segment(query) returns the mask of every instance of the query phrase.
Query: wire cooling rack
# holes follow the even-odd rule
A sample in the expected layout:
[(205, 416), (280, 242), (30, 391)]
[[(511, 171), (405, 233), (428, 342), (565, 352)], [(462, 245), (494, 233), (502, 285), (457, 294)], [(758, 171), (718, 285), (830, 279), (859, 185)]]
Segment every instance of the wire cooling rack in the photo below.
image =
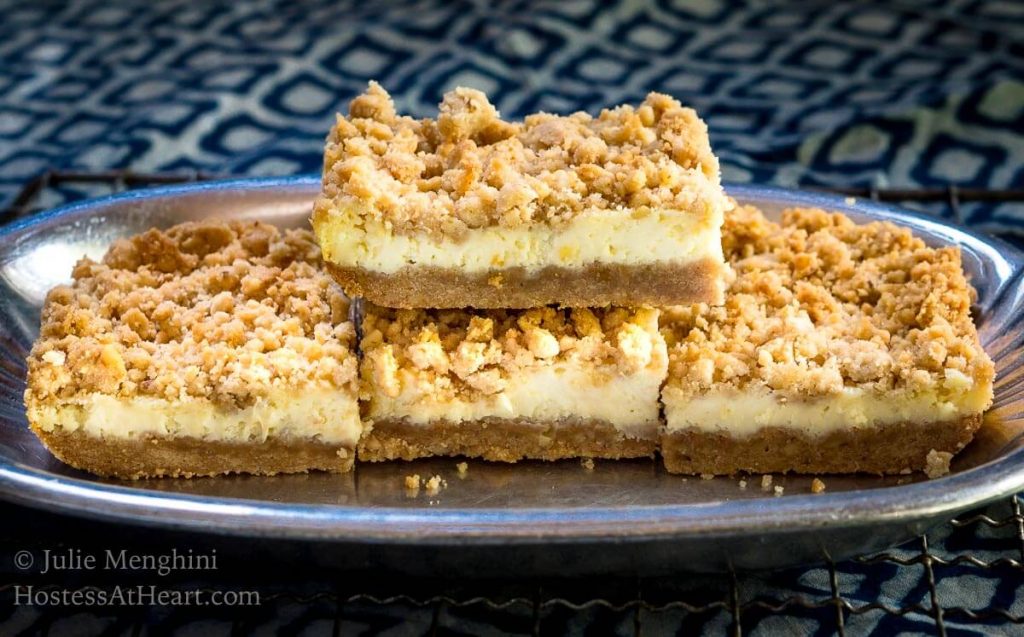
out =
[[(81, 625), (87, 614), (103, 634), (143, 634), (154, 625), (173, 626), (168, 633), (241, 635), (267, 628), (290, 634), (348, 634), (403, 624), (410, 634), (552, 634), (596, 632), (628, 635), (705, 632), (737, 636), (778, 632), (836, 634), (896, 633), (1024, 634), (1024, 506), (1019, 495), (958, 518), (902, 547), (838, 563), (830, 560), (809, 568), (773, 572), (663, 578), (592, 578), (585, 580), (458, 582), (301, 571), (267, 584), (239, 566), (224, 577), (175, 584), (178, 588), (206, 593), (245, 589), (259, 591), (260, 607), (119, 608), (91, 609), (59, 607), (0, 608), (0, 634), (56, 634), (69, 619)], [(218, 176), (204, 173), (138, 173), (123, 170), (99, 172), (48, 171), (26, 184), (7, 210), (0, 212), (0, 224), (32, 212), (81, 198), (147, 186), (209, 179)], [(910, 205), (965, 222), (965, 205), (1024, 203), (1024, 190), (990, 190), (947, 188), (918, 189), (834, 188), (842, 194)], [(43, 546), (37, 527), (60, 528), (51, 515), (0, 504), (0, 519), (24, 522), (0, 526), (0, 542), (8, 547)], [(0, 599), (25, 581), (7, 564), (0, 567)], [(112, 531), (76, 522), (76, 537), (93, 535), (100, 544)], [(38, 581), (37, 591), (53, 589), (56, 584)], [(83, 583), (84, 588), (109, 586), (110, 582)]]

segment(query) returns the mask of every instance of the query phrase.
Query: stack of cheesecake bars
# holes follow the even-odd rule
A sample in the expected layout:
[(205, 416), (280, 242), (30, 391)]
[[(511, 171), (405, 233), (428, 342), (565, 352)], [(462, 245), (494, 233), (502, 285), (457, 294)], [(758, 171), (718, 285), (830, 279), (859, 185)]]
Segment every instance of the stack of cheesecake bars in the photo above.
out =
[[(59, 459), (89, 472), (127, 478), (351, 469), (354, 463), (455, 455), (495, 461), (661, 457), (670, 473), (801, 472), (944, 473), (953, 454), (970, 442), (992, 397), (993, 365), (981, 347), (969, 311), (973, 292), (963, 273), (958, 249), (932, 249), (906, 231), (887, 223), (855, 224), (842, 215), (809, 209), (786, 210), (777, 221), (725, 197), (704, 122), (670, 96), (652, 93), (640, 105), (566, 116), (535, 114), (520, 122), (503, 121), (482, 92), (459, 88), (446, 95), (435, 120), (399, 116), (388, 93), (373, 83), (337, 121), (326, 143), (322, 192), (313, 206), (312, 229), (284, 231), (259, 223), (203, 221), (119, 240), (100, 262), (81, 259), (70, 284), (52, 290), (43, 309), (41, 335), (30, 356), (26, 401), (31, 427)], [(351, 313), (348, 298), (364, 299)]]

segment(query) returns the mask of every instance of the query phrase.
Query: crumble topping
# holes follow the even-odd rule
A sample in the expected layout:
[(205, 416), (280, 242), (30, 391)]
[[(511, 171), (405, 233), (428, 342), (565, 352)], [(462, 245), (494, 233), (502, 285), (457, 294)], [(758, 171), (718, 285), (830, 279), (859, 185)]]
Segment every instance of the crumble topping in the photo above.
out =
[(963, 272), (958, 248), (929, 248), (908, 230), (883, 222), (858, 225), (844, 215), (815, 209), (785, 210), (780, 224), (769, 221), (755, 208), (741, 205), (726, 213), (722, 245), (735, 276), (723, 306), (680, 306), (664, 310), (662, 326), (670, 351), (669, 383), (690, 395), (730, 386), (741, 390), (761, 385), (782, 396), (797, 399), (837, 393), (850, 386), (875, 391), (943, 389), (957, 391), (992, 382), (993, 364), (981, 347), (969, 310), (974, 293)]
[(425, 481), (424, 484), (427, 495), (437, 495), (442, 489), (447, 488), (447, 482), (442, 479), (440, 475), (434, 475)]
[(818, 494), (823, 493), (826, 489), (826, 485), (823, 481), (818, 478), (814, 478), (811, 483), (811, 492), (814, 494)]
[(129, 398), (142, 396), (175, 400), (191, 397), (242, 407), (274, 389), (321, 384), (356, 391), (357, 362), (352, 350), (356, 336), (348, 315), (348, 302), (337, 285), (319, 267), (320, 254), (309, 230), (282, 231), (260, 222), (188, 222), (165, 231), (153, 230), (115, 242), (99, 263), (84, 257), (74, 267), (72, 283), (51, 289), (43, 308), (40, 335), (29, 358), (27, 399), (44, 402), (97, 393)]
[(489, 310), (485, 311), (388, 309), (367, 304), (361, 347), (364, 356), (363, 375), (380, 391), (391, 397), (398, 396), (404, 386), (420, 387), (439, 397), (492, 395), (504, 390), (510, 377), (529, 369), (536, 369), (562, 362), (575, 362), (604, 375), (633, 375), (658, 361), (661, 337), (656, 328), (658, 310), (650, 308), (560, 309), (548, 307), (525, 310)]
[(926, 456), (925, 474), (930, 479), (941, 477), (950, 473), (950, 464), (953, 457), (953, 453), (940, 451), (933, 449)]
[(351, 102), (348, 117), (339, 115), (325, 146), (323, 191), (315, 206), (321, 212), (342, 204), (357, 206), (360, 213), (376, 217), (397, 233), (425, 233), (458, 237), (468, 229), (495, 226), (511, 227), (568, 220), (588, 209), (621, 209), (666, 208), (707, 216), (707, 201), (722, 198), (718, 163), (710, 148), (707, 129), (696, 113), (666, 94), (650, 93), (638, 107), (625, 105), (603, 111), (596, 117), (580, 112), (565, 116), (537, 113), (520, 122), (504, 121), (482, 91), (460, 87), (444, 95), (436, 120), (398, 116), (391, 98), (381, 86), (372, 81), (367, 91)]

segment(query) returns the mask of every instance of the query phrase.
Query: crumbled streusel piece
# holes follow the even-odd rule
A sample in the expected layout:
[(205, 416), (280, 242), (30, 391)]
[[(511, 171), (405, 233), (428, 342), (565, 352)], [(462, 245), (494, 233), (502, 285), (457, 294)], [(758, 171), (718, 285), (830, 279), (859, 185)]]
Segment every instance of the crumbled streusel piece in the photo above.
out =
[(933, 450), (927, 454), (926, 459), (925, 473), (929, 479), (937, 478), (948, 474), (950, 470), (950, 464), (953, 457), (952, 453)]
[(814, 478), (811, 483), (811, 492), (815, 494), (823, 493), (826, 489), (826, 485), (823, 481), (818, 478)]
[(969, 311), (974, 293), (963, 273), (957, 248), (929, 248), (908, 230), (883, 222), (858, 225), (845, 216), (814, 209), (785, 210), (781, 223), (769, 222), (759, 210), (741, 205), (727, 213), (723, 228), (723, 247), (735, 275), (723, 306), (694, 305), (671, 308), (663, 312), (663, 330), (670, 349), (669, 383), (694, 396), (710, 389), (763, 387), (781, 396), (797, 399), (837, 393), (850, 386), (882, 392), (898, 389), (925, 390), (941, 384), (948, 387), (992, 380), (993, 365), (981, 347)]
[(661, 340), (656, 328), (658, 311), (650, 308), (630, 309), (559, 309), (548, 307), (525, 310), (397, 310), (367, 305), (363, 328), (364, 376), (388, 396), (397, 396), (405, 383), (431, 388), (431, 393), (439, 399), (460, 394), (476, 396), (492, 395), (502, 391), (511, 377), (525, 369), (533, 369), (569, 361), (583, 363), (598, 374), (625, 375), (642, 370), (653, 362)]
[(320, 384), (355, 391), (358, 379), (356, 358), (352, 350), (356, 334), (348, 318), (348, 302), (339, 288), (320, 268), (320, 252), (307, 230), (282, 231), (259, 222), (195, 222), (178, 225), (166, 231), (152, 230), (114, 243), (100, 263), (84, 258), (74, 267), (72, 284), (55, 287), (48, 295), (42, 313), (41, 332), (29, 358), (28, 396), (38, 403), (97, 393), (123, 397), (145, 396), (173, 400), (194, 397), (236, 406), (246, 406), (273, 389)]
[(404, 480), (404, 484), (406, 489), (412, 491), (419, 491), (421, 483), (421, 478), (419, 474), (411, 474), (405, 476)]
[(769, 491), (772, 485), (773, 479), (772, 475), (768, 474), (764, 474), (761, 479), (761, 487), (762, 491)]
[(528, 116), (523, 122), (504, 122), (482, 92), (462, 87), (445, 94), (436, 120), (398, 116), (389, 94), (372, 81), (366, 93), (352, 100), (348, 117), (338, 116), (325, 147), (323, 191), (318, 207), (349, 201), (381, 219), (398, 234), (418, 232), (458, 236), (471, 228), (560, 222), (589, 209), (614, 210), (663, 206), (704, 216), (707, 199), (720, 197), (717, 159), (711, 152), (706, 126), (693, 111), (667, 95), (652, 93), (637, 107), (623, 106), (603, 111), (596, 117), (583, 113), (561, 116), (543, 113)]
[(435, 475), (425, 481), (425, 487), (427, 495), (437, 495), (442, 489), (447, 487), (447, 483), (442, 479), (440, 475)]
[(777, 485), (773, 487), (774, 494), (773, 492), (774, 497), (779, 497), (783, 495), (784, 493), (784, 487), (780, 485)]

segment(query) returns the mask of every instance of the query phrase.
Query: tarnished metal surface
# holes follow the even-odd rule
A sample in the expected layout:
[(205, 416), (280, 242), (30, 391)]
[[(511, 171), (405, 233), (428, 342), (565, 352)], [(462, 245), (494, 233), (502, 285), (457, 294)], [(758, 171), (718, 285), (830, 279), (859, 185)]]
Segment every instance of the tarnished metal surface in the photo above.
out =
[[(967, 269), (979, 291), (978, 317), (983, 343), (998, 364), (996, 402), (977, 440), (954, 463), (952, 475), (929, 482), (920, 478), (828, 477), (826, 494), (811, 495), (809, 477), (776, 477), (774, 483), (786, 488), (782, 498), (761, 491), (756, 477), (741, 491), (737, 478), (698, 479), (667, 475), (655, 461), (601, 462), (590, 472), (576, 462), (503, 465), (471, 461), (467, 475), (460, 479), (453, 458), (359, 466), (353, 474), (142, 481), (133, 483), (100, 480), (69, 468), (51, 457), (26, 427), (22, 402), (24, 358), (38, 329), (38, 311), (47, 289), (67, 278), (73, 262), (82, 255), (99, 257), (114, 238), (191, 219), (214, 217), (254, 217), (285, 226), (305, 225), (319, 181), (313, 177), (206, 183), (141, 191), (73, 205), (0, 229), (0, 495), (43, 508), (94, 517), (218, 533), (317, 541), (319, 559), (342, 564), (375, 565), (425, 573), (578, 573), (608, 571), (664, 572), (674, 570), (773, 567), (878, 550), (902, 541), (957, 512), (1024, 488), (1024, 291), (1021, 286), (1024, 255), (1005, 244), (921, 215), (840, 197), (746, 186), (727, 188), (738, 199), (774, 212), (788, 205), (812, 205), (845, 212), (858, 219), (887, 219), (909, 226), (933, 245), (960, 244)], [(408, 497), (402, 479), (409, 473), (444, 476), (449, 487), (434, 496)]]

